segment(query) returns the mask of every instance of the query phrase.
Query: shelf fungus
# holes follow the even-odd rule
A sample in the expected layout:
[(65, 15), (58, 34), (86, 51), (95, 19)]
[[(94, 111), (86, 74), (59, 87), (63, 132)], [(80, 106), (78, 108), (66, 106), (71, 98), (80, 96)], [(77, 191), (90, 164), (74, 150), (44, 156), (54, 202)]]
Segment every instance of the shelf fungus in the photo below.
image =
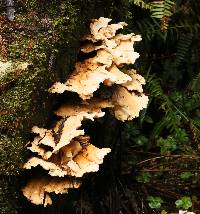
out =
[(71, 143), (61, 148), (58, 153), (55, 153), (47, 160), (37, 157), (33, 157), (28, 160), (24, 165), (25, 170), (30, 168), (40, 166), (45, 170), (49, 172), (47, 173), (52, 176), (63, 177), (69, 175), (69, 176), (82, 177), (85, 173), (98, 171), (99, 167), (99, 164), (103, 164), (103, 157), (111, 151), (109, 148), (104, 148), (100, 149), (89, 143), (89, 136), (79, 136), (71, 141)]
[(131, 80), (126, 82), (121, 85), (125, 87), (130, 91), (139, 91), (137, 92), (141, 93), (143, 92), (143, 88), (142, 87), (145, 83), (145, 79), (140, 75), (136, 73), (136, 70), (133, 69), (124, 71), (124, 72), (131, 77)]
[(117, 24), (110, 24), (109, 26), (109, 21), (110, 23), (112, 19), (101, 17), (98, 19), (93, 19), (90, 25), (90, 28), (91, 34), (85, 35), (83, 39), (86, 40), (90, 40), (93, 42), (97, 42), (97, 41), (106, 39), (111, 38), (114, 36), (115, 36), (117, 30), (121, 29), (125, 26), (127, 26), (128, 25), (124, 22), (121, 22)]
[(27, 185), (23, 189), (23, 193), (33, 204), (42, 204), (45, 206), (52, 204), (49, 193), (67, 193), (69, 188), (78, 188), (81, 183), (77, 179), (82, 177), (87, 173), (99, 171), (99, 165), (103, 163), (104, 157), (111, 152), (111, 148), (99, 148), (90, 143), (90, 137), (85, 134), (83, 120), (89, 120), (93, 121), (97, 118), (102, 118), (105, 114), (104, 109), (108, 109), (119, 120), (124, 121), (131, 120), (139, 116), (140, 111), (148, 106), (148, 98), (143, 92), (143, 86), (146, 80), (133, 69), (126, 70), (125, 64), (134, 64), (139, 55), (134, 49), (134, 43), (141, 40), (140, 36), (133, 33), (125, 35), (121, 34), (116, 34), (119, 29), (123, 29), (127, 24), (123, 22), (116, 24), (110, 24), (111, 19), (102, 17), (98, 19), (93, 19), (90, 25), (90, 34), (83, 37), (84, 43), (80, 50), (85, 55), (84, 60), (76, 63), (74, 71), (69, 76), (64, 83), (56, 82), (49, 90), (50, 93), (57, 93), (70, 92), (77, 93), (81, 101), (62, 104), (54, 113), (60, 118), (51, 129), (38, 128), (35, 125), (31, 131), (37, 135), (27, 148), (36, 155), (30, 158), (24, 165), (24, 169), (31, 169), (38, 166), (43, 169), (45, 175), (38, 178), (32, 178)]
[[(77, 93), (82, 100), (90, 99), (95, 91), (99, 89), (101, 82), (108, 86), (115, 84), (122, 84), (132, 80), (131, 76), (127, 74), (122, 72), (119, 68), (125, 64), (134, 64), (136, 59), (139, 57), (139, 53), (135, 52), (133, 46), (135, 42), (141, 40), (141, 36), (133, 34), (133, 33), (125, 35), (121, 34), (116, 35), (116, 31), (123, 28), (127, 24), (122, 22), (117, 24), (107, 24), (112, 20), (107, 18), (101, 17), (102, 18), (93, 20), (90, 26), (91, 33), (83, 38), (85, 40), (92, 40), (87, 42), (80, 48), (82, 52), (87, 53), (94, 51), (97, 52), (95, 56), (91, 58), (86, 59), (82, 62), (76, 62), (75, 69), (66, 81), (65, 83), (56, 82), (49, 90), (52, 93), (62, 93), (65, 91), (69, 91)], [(102, 43), (100, 45), (96, 45), (92, 42), (98, 42)]]
[(118, 86), (114, 92), (112, 98), (113, 103), (114, 105), (114, 109), (113, 109), (115, 117), (119, 120), (123, 121), (130, 120), (131, 120), (139, 116), (139, 114), (140, 110), (141, 110), (147, 106), (148, 102), (148, 98), (146, 95), (142, 94), (138, 95), (134, 92), (131, 92), (129, 91), (125, 88), (121, 86)]
[(69, 91), (78, 93), (80, 97), (84, 100), (89, 99), (93, 96), (93, 92), (95, 92), (105, 80), (108, 80), (117, 84), (121, 84), (131, 79), (130, 77), (119, 70), (115, 69), (114, 71), (114, 65), (112, 65), (112, 56), (106, 51), (102, 50), (98, 50), (96, 56), (88, 59), (83, 62), (80, 62), (76, 63), (75, 69), (64, 84), (58, 82), (53, 85), (50, 90), (51, 93), (62, 93), (65, 91)]
[(68, 193), (69, 189), (79, 188), (81, 184), (81, 182), (75, 179), (63, 178), (59, 178), (47, 176), (39, 176), (41, 177), (32, 178), (22, 190), (23, 194), (33, 203), (37, 205), (42, 205), (45, 207), (52, 204), (52, 200), (49, 194), (47, 193), (51, 193), (53, 192), (57, 194), (61, 194)]

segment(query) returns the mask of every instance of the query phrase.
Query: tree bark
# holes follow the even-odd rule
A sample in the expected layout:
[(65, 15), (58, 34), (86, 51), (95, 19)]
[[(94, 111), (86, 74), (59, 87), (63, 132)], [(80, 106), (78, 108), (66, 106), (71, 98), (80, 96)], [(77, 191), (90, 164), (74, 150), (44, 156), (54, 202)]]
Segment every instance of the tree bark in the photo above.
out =
[[(1, 214), (7, 213), (11, 214), (16, 213), (31, 213), (31, 209), (39, 213), (44, 213), (43, 208), (38, 208), (30, 207), (20, 192), (20, 188), (24, 185), (26, 178), (22, 169), (23, 164), (29, 155), (25, 147), (27, 143), (32, 137), (30, 134), (32, 126), (47, 127), (49, 122), (52, 118), (52, 110), (56, 104), (56, 97), (49, 95), (48, 89), (55, 81), (63, 81), (69, 72), (73, 70), (74, 64), (77, 59), (77, 55), (81, 37), (87, 32), (87, 25), (90, 19), (111, 14), (111, 6), (112, 1), (104, 0), (98, 0), (94, 1), (86, 0), (70, 0), (50, 1), (46, 0), (40, 1), (8, 1), (4, 4), (0, 3), (0, 62), (11, 62), (14, 66), (17, 62), (25, 62), (29, 64), (26, 70), (15, 69), (15, 65), (12, 69), (7, 69), (4, 73), (0, 72), (0, 121), (1, 125), (0, 130), (0, 192), (0, 201), (1, 205), (0, 210)], [(45, 213), (63, 213), (61, 208), (55, 207), (46, 210)], [(0, 71), (2, 70), (0, 64)]]

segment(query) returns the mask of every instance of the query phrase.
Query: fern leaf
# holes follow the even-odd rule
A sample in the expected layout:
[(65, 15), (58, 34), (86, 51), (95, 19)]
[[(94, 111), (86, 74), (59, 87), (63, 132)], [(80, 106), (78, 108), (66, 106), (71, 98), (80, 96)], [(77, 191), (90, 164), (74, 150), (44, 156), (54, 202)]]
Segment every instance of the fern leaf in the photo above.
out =
[(172, 8), (174, 5), (175, 4), (173, 0), (165, 0), (161, 1), (154, 1), (152, 4), (152, 8), (151, 13), (153, 14), (150, 16), (158, 19), (162, 19), (165, 16), (169, 17), (173, 15), (172, 10)]
[(162, 1), (158, 1), (160, 2), (153, 2), (153, 9), (151, 11), (152, 15), (150, 16), (154, 18), (161, 19), (164, 15), (164, 5)]
[(138, 31), (139, 32), (143, 35), (143, 38), (148, 38), (146, 39), (151, 40), (154, 36), (154, 35), (160, 31), (160, 29), (158, 21), (154, 19), (146, 19), (142, 20), (136, 23)]
[(163, 96), (163, 91), (161, 86), (160, 83), (159, 79), (155, 78), (154, 76), (150, 76), (148, 80), (147, 78), (147, 86), (149, 93), (150, 91), (151, 96), (158, 98), (162, 98)]
[(188, 51), (192, 41), (192, 35), (190, 34), (182, 34), (178, 43), (177, 49), (176, 60), (175, 62), (176, 66), (179, 66), (180, 64), (184, 59)]
[(187, 109), (188, 112), (191, 111), (200, 107), (200, 101), (199, 103), (200, 99), (200, 92), (195, 92), (191, 97), (187, 99), (187, 103), (185, 103), (185, 105)]
[(155, 136), (155, 138), (159, 136), (166, 127), (167, 123), (167, 121), (162, 119), (163, 120), (161, 120), (155, 124), (151, 133), (151, 138), (154, 138)]
[(133, 4), (138, 6), (142, 8), (151, 10), (152, 8), (152, 4), (150, 3), (146, 3), (142, 0), (129, 0), (130, 3), (134, 3)]
[(172, 9), (174, 7), (175, 3), (174, 4), (173, 0), (164, 0), (162, 1), (155, 1), (151, 4), (153, 5), (151, 11), (151, 17), (156, 18), (160, 20), (161, 20), (161, 29), (162, 31), (166, 31), (168, 27), (170, 19), (170, 18), (173, 14)]
[(200, 71), (193, 79), (190, 83), (189, 86), (190, 90), (195, 91), (200, 91)]

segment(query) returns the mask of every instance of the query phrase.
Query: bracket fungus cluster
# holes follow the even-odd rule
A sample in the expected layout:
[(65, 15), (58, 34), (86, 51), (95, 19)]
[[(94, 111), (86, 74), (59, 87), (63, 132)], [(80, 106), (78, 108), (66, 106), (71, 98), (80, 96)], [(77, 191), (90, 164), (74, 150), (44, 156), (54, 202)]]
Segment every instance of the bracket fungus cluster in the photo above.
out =
[[(117, 119), (122, 121), (131, 120), (139, 115), (140, 110), (147, 107), (148, 101), (148, 97), (143, 92), (142, 86), (145, 82), (144, 78), (138, 74), (133, 69), (129, 70), (124, 69), (124, 65), (129, 64), (134, 64), (135, 60), (140, 56), (135, 52), (133, 46), (136, 41), (140, 41), (141, 37), (132, 33), (127, 35), (119, 34), (116, 35), (117, 30), (121, 29), (128, 24), (122, 22), (115, 24), (108, 24), (112, 20), (102, 17), (91, 21), (90, 28), (91, 33), (83, 37), (85, 43), (80, 49), (86, 56), (84, 61), (77, 62), (74, 70), (64, 83), (56, 82), (48, 91), (52, 93), (62, 93), (66, 91), (77, 93), (81, 101), (77, 104), (63, 104), (54, 113), (61, 118), (51, 129), (33, 127), (32, 131), (37, 135), (27, 148), (37, 155), (31, 158), (25, 163), (24, 168), (29, 169), (38, 166), (42, 167), (49, 174), (42, 177), (33, 178), (22, 190), (24, 195), (34, 204), (42, 204), (46, 206), (53, 203), (48, 193), (54, 192), (62, 194), (67, 192), (69, 188), (77, 188), (81, 185), (80, 178), (86, 173), (99, 171), (99, 165), (103, 163), (103, 158), (111, 151), (110, 148), (98, 148), (90, 143), (90, 137), (86, 135), (82, 125), (82, 121), (103, 117), (105, 113), (102, 109), (109, 108), (110, 111)], [(109, 92), (106, 98), (99, 93), (97, 96), (94, 92), (103, 90), (106, 88)], [(94, 57), (89, 58), (90, 52), (93, 52)], [(102, 90), (101, 85), (105, 85)]]

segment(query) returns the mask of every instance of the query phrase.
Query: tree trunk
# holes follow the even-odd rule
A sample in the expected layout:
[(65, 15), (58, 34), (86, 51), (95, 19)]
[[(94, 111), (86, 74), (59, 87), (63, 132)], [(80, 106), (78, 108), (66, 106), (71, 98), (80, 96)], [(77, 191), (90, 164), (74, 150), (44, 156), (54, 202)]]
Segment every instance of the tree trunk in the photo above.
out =
[[(51, 1), (45, 0), (40, 0), (19, 1), (0, 1), (0, 104), (0, 121), (1, 125), (0, 130), (0, 167), (1, 171), (0, 186), (0, 201), (1, 205), (0, 210), (0, 214), (27, 213), (35, 212), (42, 213), (64, 213), (60, 207), (54, 207), (44, 210), (40, 208), (27, 207), (28, 202), (24, 199), (20, 191), (26, 180), (22, 168), (23, 163), (27, 160), (28, 154), (26, 147), (27, 142), (33, 137), (30, 134), (32, 126), (47, 127), (52, 117), (52, 109), (56, 105), (55, 96), (49, 95), (48, 89), (55, 81), (63, 81), (69, 72), (73, 70), (74, 63), (77, 59), (77, 53), (81, 38), (87, 31), (87, 25), (90, 19), (111, 14), (111, 1), (105, 0), (98, 0), (94, 1), (86, 0), (55, 0)], [(24, 69), (17, 67), (19, 63), (28, 63), (28, 67)], [(7, 69), (3, 68), (4, 63), (10, 63)]]

